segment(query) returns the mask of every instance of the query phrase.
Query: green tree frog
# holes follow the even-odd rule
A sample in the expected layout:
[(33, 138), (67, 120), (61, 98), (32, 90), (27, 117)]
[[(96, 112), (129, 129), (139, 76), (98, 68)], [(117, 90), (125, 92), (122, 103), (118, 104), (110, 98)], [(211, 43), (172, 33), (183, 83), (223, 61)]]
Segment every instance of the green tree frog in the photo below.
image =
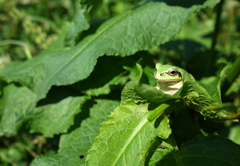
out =
[[(219, 96), (219, 100), (214, 100), (213, 97), (216, 98), (216, 95), (220, 95), (220, 93), (217, 90), (216, 93), (212, 93), (212, 97), (201, 85), (199, 85), (196, 81), (193, 76), (184, 70), (178, 67), (169, 65), (163, 65), (157, 62), (155, 69), (154, 77), (159, 83), (156, 88), (166, 94), (173, 95), (183, 86), (183, 88), (181, 92), (178, 96), (184, 103), (190, 107), (195, 109), (199, 112), (205, 117), (217, 120), (233, 119), (235, 121), (239, 121), (237, 119), (240, 115), (240, 107), (235, 105), (231, 103), (221, 103), (221, 98)], [(171, 105), (163, 103), (149, 114), (148, 120), (151, 121), (155, 119), (165, 111)]]
[(186, 81), (194, 81), (195, 83), (195, 80), (193, 76), (184, 70), (178, 67), (169, 65), (162, 65), (161, 63), (157, 63), (155, 67), (155, 69), (154, 78), (159, 82), (156, 88), (166, 94), (173, 95), (181, 88), (185, 80)]

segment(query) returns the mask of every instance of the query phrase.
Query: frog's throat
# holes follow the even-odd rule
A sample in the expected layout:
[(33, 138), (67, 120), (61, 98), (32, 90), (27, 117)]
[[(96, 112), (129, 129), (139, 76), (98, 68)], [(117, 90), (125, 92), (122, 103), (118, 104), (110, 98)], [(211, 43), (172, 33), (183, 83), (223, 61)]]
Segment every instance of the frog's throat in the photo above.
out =
[(173, 95), (182, 87), (183, 83), (182, 79), (181, 81), (173, 83), (174, 82), (159, 82), (157, 89), (161, 90), (162, 92), (166, 94)]

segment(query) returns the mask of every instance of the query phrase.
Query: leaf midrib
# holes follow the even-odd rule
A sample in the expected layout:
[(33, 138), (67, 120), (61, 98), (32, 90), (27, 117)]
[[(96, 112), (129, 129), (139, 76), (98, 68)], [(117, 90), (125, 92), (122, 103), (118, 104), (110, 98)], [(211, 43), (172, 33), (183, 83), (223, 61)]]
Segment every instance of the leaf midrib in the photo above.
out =
[(112, 165), (116, 165), (117, 161), (118, 161), (125, 151), (127, 147), (133, 139), (142, 128), (145, 124), (147, 124), (148, 121), (147, 118), (145, 118), (140, 122), (142, 123), (139, 123), (137, 127), (134, 128), (134, 132), (132, 132), (132, 133), (128, 139), (127, 139), (125, 144), (121, 150), (120, 150), (118, 155), (115, 161)]
[[(81, 49), (78, 49), (80, 50), (76, 52), (76, 54), (71, 57), (67, 63), (66, 63), (62, 66), (57, 69), (59, 70), (55, 70), (55, 72), (51, 75), (48, 77), (47, 77), (46, 81), (41, 85), (45, 84), (45, 85), (49, 83), (50, 79), (51, 81), (53, 77), (54, 76), (62, 70), (72, 61), (77, 57), (77, 55), (85, 49), (86, 49), (88, 45), (89, 45), (105, 32), (106, 30), (110, 28), (117, 22), (125, 17), (130, 13), (128, 12), (124, 13), (121, 18), (120, 16), (119, 19), (117, 19), (110, 24), (108, 25), (99, 32), (97, 33), (92, 37), (91, 38)], [(73, 83), (72, 81), (70, 84)], [(57, 85), (56, 83), (55, 85)]]

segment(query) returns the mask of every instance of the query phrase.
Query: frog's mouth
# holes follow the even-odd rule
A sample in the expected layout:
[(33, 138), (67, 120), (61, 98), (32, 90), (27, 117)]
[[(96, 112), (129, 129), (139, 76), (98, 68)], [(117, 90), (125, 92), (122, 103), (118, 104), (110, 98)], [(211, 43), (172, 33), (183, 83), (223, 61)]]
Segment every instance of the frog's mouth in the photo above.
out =
[(158, 79), (154, 78), (158, 81), (161, 82), (172, 83), (176, 83), (181, 81), (182, 79), (181, 78), (177, 79)]

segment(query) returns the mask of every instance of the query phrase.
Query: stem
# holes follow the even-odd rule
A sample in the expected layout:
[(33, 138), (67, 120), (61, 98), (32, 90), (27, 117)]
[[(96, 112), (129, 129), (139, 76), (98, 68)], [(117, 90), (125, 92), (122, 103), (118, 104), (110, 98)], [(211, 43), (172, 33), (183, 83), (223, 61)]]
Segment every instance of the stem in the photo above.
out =
[(229, 71), (227, 74), (226, 79), (222, 87), (222, 94), (225, 94), (225, 96), (229, 96), (232, 92), (233, 91), (232, 86), (232, 84), (237, 77), (240, 73), (240, 57), (238, 57), (234, 62)]
[(240, 72), (240, 66), (239, 68), (240, 64), (240, 57), (238, 57), (234, 62), (229, 71), (226, 78), (227, 82), (232, 84), (232, 83), (238, 75)]
[(209, 76), (210, 75), (212, 70), (211, 70), (213, 65), (216, 58), (215, 51), (215, 47), (217, 42), (217, 38), (220, 28), (220, 20), (222, 11), (222, 7), (224, 2), (224, 0), (221, 0), (219, 4), (217, 6), (217, 12), (215, 24), (214, 33), (212, 39), (212, 43), (211, 47), (210, 54), (208, 57), (206, 67), (205, 76)]
[(159, 117), (170, 105), (166, 104), (162, 104), (155, 109), (149, 113), (148, 117), (148, 121), (150, 121), (150, 122)]
[(37, 157), (37, 153), (36, 153), (33, 151), (28, 147), (26, 147), (26, 149), (35, 159)]
[(8, 40), (0, 41), (0, 46), (9, 45), (11, 44), (14, 45), (22, 46), (24, 49), (24, 51), (26, 55), (27, 59), (31, 59), (32, 57), (29, 47), (26, 43), (16, 40), (10, 40), (12, 39)]

